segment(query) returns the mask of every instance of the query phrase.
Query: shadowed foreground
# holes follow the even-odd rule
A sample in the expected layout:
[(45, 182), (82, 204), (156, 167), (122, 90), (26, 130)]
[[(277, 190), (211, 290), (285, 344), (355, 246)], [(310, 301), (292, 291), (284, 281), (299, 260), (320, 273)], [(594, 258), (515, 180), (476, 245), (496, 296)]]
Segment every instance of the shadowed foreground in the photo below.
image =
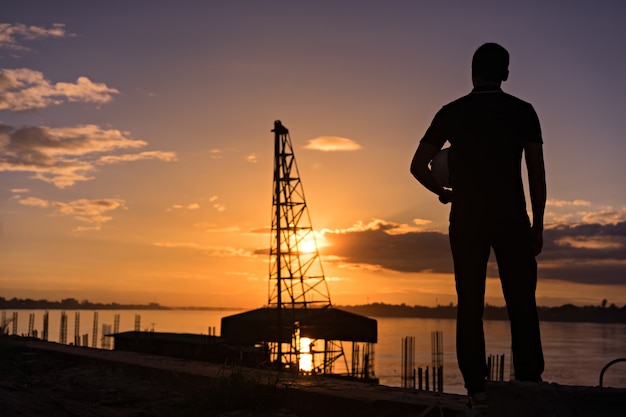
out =
[[(414, 391), (320, 377), (308, 377), (244, 368), (232, 368), (213, 364), (118, 351), (108, 351), (62, 345), (13, 337), (0, 337), (0, 415), (9, 417), (22, 416), (141, 416), (306, 417), (333, 416), (394, 417), (411, 416), (420, 417), (463, 416), (465, 400), (463, 396)], [(491, 416), (511, 416), (622, 416), (626, 405), (626, 390), (579, 387), (564, 387), (553, 384), (500, 383), (489, 386)]]

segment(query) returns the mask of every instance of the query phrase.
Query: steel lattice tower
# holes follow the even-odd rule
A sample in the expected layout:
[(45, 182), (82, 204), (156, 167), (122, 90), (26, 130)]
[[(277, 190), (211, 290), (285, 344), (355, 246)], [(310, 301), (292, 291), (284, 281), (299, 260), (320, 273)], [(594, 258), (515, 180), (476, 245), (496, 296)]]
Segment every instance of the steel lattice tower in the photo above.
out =
[[(331, 307), (331, 301), (306, 203), (303, 189), (288, 130), (279, 121), (275, 121), (273, 130), (275, 137), (275, 149), (270, 260), (268, 307), (278, 309), (278, 329), (282, 328), (290, 316), (289, 310)], [(281, 343), (277, 343), (276, 354), (281, 362), (294, 363), (293, 354), (297, 360), (299, 348), (297, 334), (292, 340), (289, 352), (283, 352)], [(284, 362), (283, 354), (290, 355)]]
[(274, 123), (275, 143), (275, 150), (272, 215), (272, 222), (268, 305), (272, 307), (285, 308), (318, 308), (332, 305), (306, 203), (302, 186), (288, 130), (278, 121)]

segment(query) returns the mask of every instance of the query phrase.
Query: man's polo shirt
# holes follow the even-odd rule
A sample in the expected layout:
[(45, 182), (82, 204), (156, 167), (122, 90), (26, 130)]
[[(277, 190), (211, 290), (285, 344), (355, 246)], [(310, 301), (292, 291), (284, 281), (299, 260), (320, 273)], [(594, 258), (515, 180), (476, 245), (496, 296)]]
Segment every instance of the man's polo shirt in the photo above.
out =
[(447, 140), (451, 145), (449, 161), (453, 191), (452, 216), (498, 221), (527, 216), (521, 171), (521, 163), (524, 146), (529, 142), (542, 143), (541, 129), (536, 112), (530, 104), (502, 91), (498, 86), (475, 88), (471, 93), (444, 106), (436, 115), (421, 141), (441, 148)]

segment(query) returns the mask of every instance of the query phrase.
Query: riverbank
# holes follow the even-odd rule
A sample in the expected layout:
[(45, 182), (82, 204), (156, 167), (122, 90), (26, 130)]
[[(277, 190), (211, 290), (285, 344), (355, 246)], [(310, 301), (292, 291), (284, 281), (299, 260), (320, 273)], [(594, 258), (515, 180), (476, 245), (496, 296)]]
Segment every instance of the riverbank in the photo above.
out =
[[(318, 377), (308, 377), (244, 368), (232, 368), (213, 364), (120, 351), (112, 351), (70, 346), (18, 337), (2, 337), (0, 341), (0, 415), (11, 417), (28, 415), (33, 417), (64, 416), (206, 416), (239, 417), (345, 417), (353, 415), (364, 417), (441, 416), (454, 417), (464, 415), (465, 397), (452, 394), (438, 394)], [(626, 408), (626, 390), (560, 386), (555, 384), (500, 383), (489, 385), (491, 416), (587, 416), (621, 416)]]

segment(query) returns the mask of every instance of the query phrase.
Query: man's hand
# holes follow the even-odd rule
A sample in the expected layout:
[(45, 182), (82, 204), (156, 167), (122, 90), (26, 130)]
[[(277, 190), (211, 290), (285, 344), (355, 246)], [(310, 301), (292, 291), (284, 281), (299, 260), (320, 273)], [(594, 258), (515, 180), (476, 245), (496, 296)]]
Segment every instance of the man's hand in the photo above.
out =
[(446, 189), (445, 188), (443, 192), (439, 194), (439, 201), (444, 204), (447, 204), (451, 202), (452, 201), (453, 193), (451, 190)]
[(429, 168), (429, 164), (440, 149), (431, 144), (425, 143), (420, 143), (413, 158), (410, 169), (413, 176), (426, 188), (438, 196), (441, 203), (446, 204), (452, 201), (453, 193), (451, 190), (443, 188), (434, 178)]

